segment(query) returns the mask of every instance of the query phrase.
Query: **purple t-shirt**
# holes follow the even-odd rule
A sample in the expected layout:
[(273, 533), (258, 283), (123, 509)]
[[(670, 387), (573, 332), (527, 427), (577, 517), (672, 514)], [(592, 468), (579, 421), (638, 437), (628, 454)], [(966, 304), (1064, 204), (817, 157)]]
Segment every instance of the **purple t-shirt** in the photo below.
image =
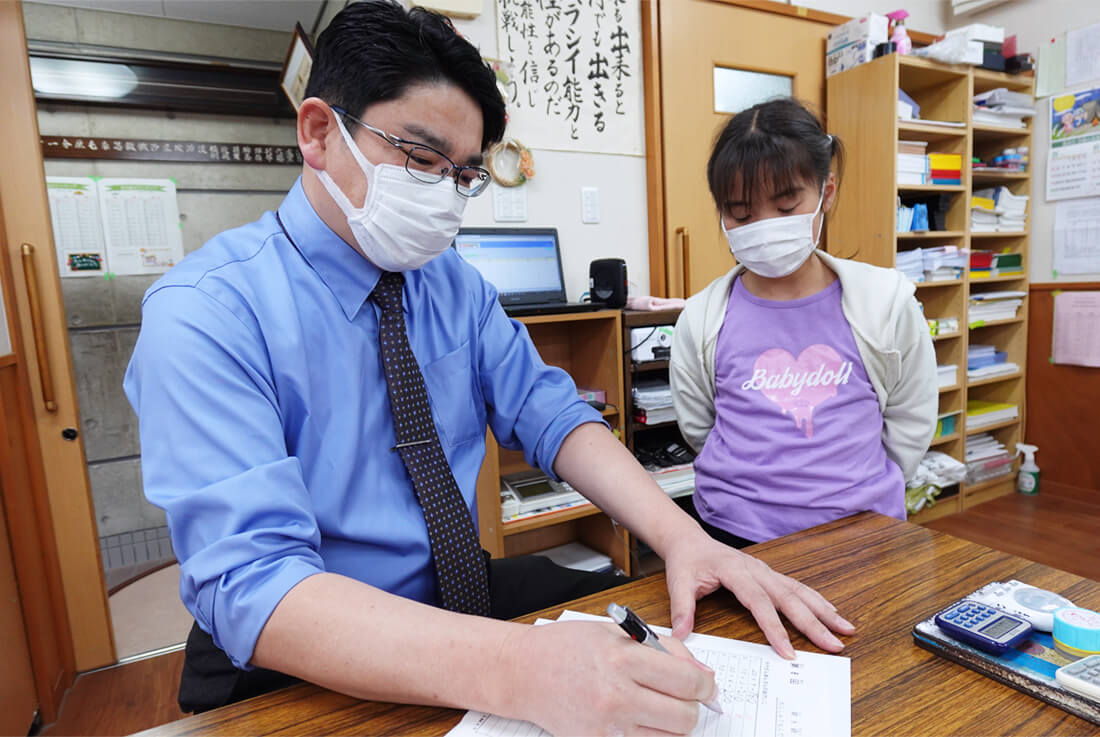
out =
[(774, 301), (754, 297), (736, 278), (716, 347), (716, 422), (695, 462), (696, 478), (695, 506), (705, 521), (746, 539), (764, 541), (864, 510), (871, 510), (905, 520), (904, 483), (900, 468), (886, 456), (882, 440), (883, 419), (875, 392), (862, 363), (850, 325), (842, 312), (840, 280), (814, 295), (796, 300)]

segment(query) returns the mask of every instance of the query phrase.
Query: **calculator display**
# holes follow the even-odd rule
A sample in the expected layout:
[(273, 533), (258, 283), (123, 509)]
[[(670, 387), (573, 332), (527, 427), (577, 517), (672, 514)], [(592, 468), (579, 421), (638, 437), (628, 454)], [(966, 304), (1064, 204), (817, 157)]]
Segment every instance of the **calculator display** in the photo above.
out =
[(979, 630), (980, 633), (992, 639), (998, 639), (1019, 625), (1017, 620), (1007, 617), (1002, 616)]

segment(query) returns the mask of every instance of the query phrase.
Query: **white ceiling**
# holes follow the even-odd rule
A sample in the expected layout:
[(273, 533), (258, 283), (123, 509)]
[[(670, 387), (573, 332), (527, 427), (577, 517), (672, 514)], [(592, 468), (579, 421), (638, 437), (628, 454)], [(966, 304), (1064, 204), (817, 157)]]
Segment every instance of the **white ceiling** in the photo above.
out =
[[(291, 31), (297, 21), (309, 32), (325, 0), (32, 0), (38, 2), (97, 10), (128, 13), (185, 20), (281, 31)], [(328, 0), (342, 4), (344, 0)]]

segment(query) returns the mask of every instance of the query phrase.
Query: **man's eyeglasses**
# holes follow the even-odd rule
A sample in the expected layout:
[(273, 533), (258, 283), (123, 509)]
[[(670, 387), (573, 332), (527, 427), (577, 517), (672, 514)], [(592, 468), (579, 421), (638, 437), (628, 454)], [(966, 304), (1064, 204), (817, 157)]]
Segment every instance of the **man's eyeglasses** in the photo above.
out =
[(458, 165), (443, 153), (425, 144), (406, 140), (387, 133), (356, 118), (339, 106), (331, 106), (332, 110), (375, 134), (406, 155), (405, 168), (414, 179), (428, 184), (437, 183), (446, 178), (454, 179), (457, 192), (464, 197), (474, 197), (483, 193), (490, 183), (491, 175), (487, 170), (480, 167)]

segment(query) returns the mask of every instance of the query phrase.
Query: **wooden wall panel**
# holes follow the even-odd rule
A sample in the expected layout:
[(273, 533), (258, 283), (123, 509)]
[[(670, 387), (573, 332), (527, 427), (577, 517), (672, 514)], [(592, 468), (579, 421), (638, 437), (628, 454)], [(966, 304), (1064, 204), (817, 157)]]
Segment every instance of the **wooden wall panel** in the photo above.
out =
[(1027, 410), (1026, 442), (1039, 446), (1036, 460), (1042, 472), (1042, 482), (1050, 481), (1093, 491), (1100, 497), (1100, 435), (1097, 431), (1097, 411), (1100, 406), (1100, 368), (1051, 364), (1052, 347), (1054, 295), (1055, 291), (1100, 291), (1100, 283), (1088, 283), (1034, 283), (1030, 285), (1030, 319), (1029, 323), (1026, 396)]

